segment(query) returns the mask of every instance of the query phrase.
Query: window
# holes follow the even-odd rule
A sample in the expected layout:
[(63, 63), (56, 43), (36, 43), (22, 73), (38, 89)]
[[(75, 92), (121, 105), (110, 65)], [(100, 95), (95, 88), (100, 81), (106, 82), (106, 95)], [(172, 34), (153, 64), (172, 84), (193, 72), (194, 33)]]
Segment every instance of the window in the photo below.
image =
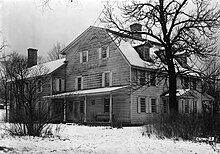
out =
[(39, 80), (37, 82), (37, 92), (42, 92), (42, 82), (43, 81)]
[(112, 83), (111, 78), (111, 72), (104, 72), (102, 75), (102, 87), (107, 87), (111, 86), (111, 81)]
[(77, 77), (75, 81), (76, 85), (75, 83), (75, 89), (80, 90), (84, 89), (83, 88), (83, 78), (81, 77)]
[(109, 112), (110, 104), (110, 99), (109, 98), (105, 98), (104, 101), (104, 110), (105, 114), (107, 112)]
[(156, 77), (155, 73), (151, 72), (153, 73), (150, 73), (150, 85), (152, 86), (156, 86)]
[(102, 58), (107, 58), (107, 47), (102, 47), (101, 49), (101, 53), (102, 57), (101, 55)]
[(80, 101), (80, 113), (84, 113), (84, 101)]
[(145, 85), (145, 71), (140, 71), (140, 85), (143, 85), (141, 86)]
[(64, 79), (61, 79), (59, 78), (55, 80), (56, 82), (56, 91), (64, 91), (65, 89), (65, 83)]
[(84, 52), (80, 52), (80, 63), (88, 62), (88, 51), (82, 51)]
[(189, 100), (186, 100), (185, 103), (185, 113), (189, 113)]
[(194, 90), (196, 90), (197, 84), (196, 79), (191, 79), (191, 88)]
[(153, 113), (157, 113), (157, 110), (156, 99), (151, 99), (151, 112)]
[(188, 89), (189, 87), (189, 78), (185, 77), (187, 78), (184, 78), (184, 85), (183, 85), (185, 89)]
[(166, 100), (163, 100), (163, 111), (164, 113), (168, 113), (168, 105)]
[(146, 112), (146, 99), (144, 98), (140, 98), (141, 112)]
[(197, 101), (194, 100), (193, 103), (193, 113), (197, 113)]
[(109, 57), (109, 46), (101, 46), (103, 47), (99, 48), (99, 59), (104, 59)]

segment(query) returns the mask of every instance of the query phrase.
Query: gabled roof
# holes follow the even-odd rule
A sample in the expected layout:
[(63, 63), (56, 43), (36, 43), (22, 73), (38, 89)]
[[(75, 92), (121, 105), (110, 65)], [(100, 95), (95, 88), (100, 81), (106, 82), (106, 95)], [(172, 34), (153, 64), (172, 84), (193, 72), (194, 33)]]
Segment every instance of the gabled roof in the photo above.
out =
[(60, 59), (44, 63), (33, 66), (29, 68), (29, 70), (30, 72), (29, 71), (28, 77), (30, 77), (44, 75), (52, 73), (59, 68), (65, 64), (65, 62), (66, 58), (61, 58), (63, 59)]

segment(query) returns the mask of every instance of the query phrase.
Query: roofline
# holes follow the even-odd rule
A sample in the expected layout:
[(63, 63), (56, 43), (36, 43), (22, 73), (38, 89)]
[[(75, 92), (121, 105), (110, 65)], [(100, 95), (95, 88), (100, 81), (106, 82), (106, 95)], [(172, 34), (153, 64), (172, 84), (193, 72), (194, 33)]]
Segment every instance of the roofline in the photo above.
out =
[[(124, 34), (119, 32), (113, 31), (115, 30), (105, 29), (108, 31), (112, 33), (113, 34), (126, 38), (134, 39), (133, 37), (127, 34)], [(136, 39), (134, 40), (144, 41), (150, 43), (152, 45), (161, 46), (162, 48), (162, 45), (160, 43), (146, 39), (142, 38), (134, 38)]]
[(60, 53), (64, 55), (65, 55), (68, 50), (69, 49), (84, 35), (88, 30), (92, 28), (95, 28), (106, 29), (104, 28), (92, 26), (90, 26), (79, 35), (71, 42), (62, 50), (61, 51)]

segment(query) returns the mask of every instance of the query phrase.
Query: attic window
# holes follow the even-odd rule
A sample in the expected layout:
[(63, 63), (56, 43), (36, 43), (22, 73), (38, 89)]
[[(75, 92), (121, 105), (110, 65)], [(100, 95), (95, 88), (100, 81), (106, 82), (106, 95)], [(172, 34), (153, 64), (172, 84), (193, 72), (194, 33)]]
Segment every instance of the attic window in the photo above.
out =
[(88, 51), (82, 51), (84, 52), (80, 52), (80, 63), (88, 62)]
[(109, 46), (101, 46), (103, 47), (99, 48), (99, 59), (104, 59), (109, 57)]

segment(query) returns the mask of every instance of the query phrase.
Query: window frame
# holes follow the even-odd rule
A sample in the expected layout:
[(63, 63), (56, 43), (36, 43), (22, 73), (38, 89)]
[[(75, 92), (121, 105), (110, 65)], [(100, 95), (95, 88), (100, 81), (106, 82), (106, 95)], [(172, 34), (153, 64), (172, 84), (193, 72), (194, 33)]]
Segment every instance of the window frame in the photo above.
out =
[[(109, 45), (104, 45), (106, 46), (100, 46), (102, 47), (98, 48), (99, 59), (105, 59), (109, 58)], [(104, 52), (105, 57), (103, 57), (103, 50)]]
[(55, 81), (55, 88), (56, 92), (60, 92), (65, 91), (65, 79), (61, 78), (56, 78)]
[(110, 111), (110, 98), (104, 98), (104, 113), (109, 113)]
[[(75, 89), (78, 90), (83, 90), (83, 76), (77, 76), (75, 79)], [(79, 89), (79, 86), (79, 79), (81, 79), (81, 85)]]
[[(80, 63), (84, 63), (88, 62), (88, 50), (84, 50), (86, 51), (82, 51), (78, 54), (80, 54)], [(85, 57), (85, 62), (84, 59), (84, 55)]]
[[(102, 73), (102, 87), (111, 87), (112, 85), (112, 72), (110, 71), (106, 71)], [(106, 74), (109, 74), (109, 78), (108, 81), (109, 81), (107, 86), (106, 83)]]
[[(151, 108), (151, 113), (158, 113), (157, 99), (155, 98), (150, 98)], [(152, 100), (155, 100), (155, 109), (152, 103)], [(154, 109), (156, 110), (153, 110)]]
[(149, 76), (150, 80), (149, 78), (150, 82), (150, 86), (156, 86), (156, 73), (154, 72), (150, 72), (150, 78)]
[[(146, 97), (140, 97), (140, 112), (142, 113), (146, 113)], [(141, 100), (145, 99), (144, 100), (144, 101)]]
[(85, 104), (85, 103), (82, 99), (80, 102), (80, 114), (84, 114)]

